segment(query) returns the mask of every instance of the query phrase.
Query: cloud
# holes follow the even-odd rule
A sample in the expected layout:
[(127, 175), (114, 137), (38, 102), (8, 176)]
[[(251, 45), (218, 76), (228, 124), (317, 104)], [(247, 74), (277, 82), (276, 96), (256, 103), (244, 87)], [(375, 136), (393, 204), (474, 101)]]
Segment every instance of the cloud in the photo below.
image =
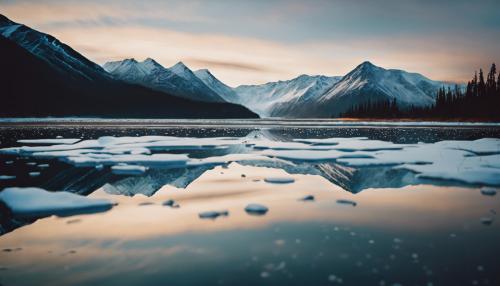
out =
[(185, 61), (198, 65), (200, 65), (208, 67), (217, 67), (230, 69), (241, 70), (260, 72), (275, 72), (276, 70), (267, 67), (255, 65), (239, 62), (232, 62), (222, 61), (203, 59), (198, 59), (194, 58), (196, 59), (188, 59)]
[(365, 59), (387, 68), (398, 68), (421, 73), (433, 79), (466, 81), (478, 67), (488, 68), (492, 61), (500, 62), (498, 51), (500, 18), (491, 16), (500, 10), (500, 1), (486, 0), (480, 6), (466, 0), (421, 2), (393, 0), (369, 1), (313, 0), (309, 1), (291, 0), (247, 1), (222, 0), (206, 1), (171, 0), (160, 1), (108, 0), (91, 0), (85, 1), (67, 0), (7, 1), (0, 2), (0, 11), (12, 19), (53, 35), (98, 63), (130, 57), (141, 59), (150, 57), (167, 66), (182, 60), (194, 69), (208, 68), (222, 80), (231, 85), (259, 83), (290, 78), (303, 74), (344, 75)]

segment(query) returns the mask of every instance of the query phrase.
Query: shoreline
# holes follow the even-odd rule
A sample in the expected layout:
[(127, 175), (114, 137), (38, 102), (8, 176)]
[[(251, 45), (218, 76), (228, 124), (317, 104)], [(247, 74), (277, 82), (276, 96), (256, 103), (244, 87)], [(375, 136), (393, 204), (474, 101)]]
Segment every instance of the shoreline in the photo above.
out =
[(339, 118), (331, 119), (327, 118), (311, 119), (265, 118), (263, 119), (122, 119), (100, 118), (81, 118), (68, 117), (64, 118), (0, 118), (0, 128), (11, 127), (35, 127), (39, 126), (56, 127), (65, 127), (90, 126), (104, 127), (108, 126), (113, 127), (124, 127), (128, 126), (137, 127), (200, 127), (243, 128), (275, 127), (316, 128), (357, 127), (500, 127), (500, 122), (485, 121), (477, 120), (465, 120), (461, 121), (451, 120), (418, 120), (410, 118), (398, 119), (387, 119), (371, 118), (367, 119), (355, 118)]

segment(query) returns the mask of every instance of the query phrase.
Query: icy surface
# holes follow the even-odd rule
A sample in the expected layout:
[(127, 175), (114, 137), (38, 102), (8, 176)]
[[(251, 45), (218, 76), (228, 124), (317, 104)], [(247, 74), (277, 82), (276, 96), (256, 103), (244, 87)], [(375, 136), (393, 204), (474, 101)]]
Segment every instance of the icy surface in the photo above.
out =
[(111, 208), (113, 204), (110, 200), (104, 199), (95, 199), (82, 196), (68, 192), (52, 192), (39, 188), (7, 188), (0, 192), (0, 201), (4, 203), (15, 216), (24, 217), (41, 217), (53, 215), (63, 216), (81, 213), (101, 211)]
[(82, 139), (67, 139), (57, 138), (55, 139), (23, 139), (17, 140), (18, 143), (25, 144), (73, 144), (78, 142)]
[[(214, 166), (236, 162), (258, 166), (278, 166), (290, 173), (298, 173), (320, 175), (335, 183), (347, 188), (359, 188), (401, 186), (437, 180), (452, 184), (463, 184), (500, 186), (500, 139), (486, 138), (473, 141), (442, 141), (434, 143), (400, 144), (378, 140), (370, 140), (364, 137), (344, 138), (298, 139), (291, 141), (280, 141), (262, 136), (250, 135), (246, 137), (219, 137), (207, 138), (160, 136), (124, 137), (113, 137), (107, 136), (96, 139), (85, 140), (72, 144), (57, 144), (45, 146), (25, 146), (0, 149), (0, 154), (14, 155), (31, 159), (55, 159), (79, 167), (93, 167), (100, 170), (107, 166), (111, 167), (112, 172), (127, 175), (142, 175), (146, 171), (141, 168), (187, 170), (176, 178), (157, 174), (148, 185), (148, 192), (152, 192), (162, 183), (183, 186), (193, 181), (206, 170)], [(292, 178), (266, 178), (265, 181), (271, 183), (292, 183)], [(355, 175), (356, 182), (352, 182)]]

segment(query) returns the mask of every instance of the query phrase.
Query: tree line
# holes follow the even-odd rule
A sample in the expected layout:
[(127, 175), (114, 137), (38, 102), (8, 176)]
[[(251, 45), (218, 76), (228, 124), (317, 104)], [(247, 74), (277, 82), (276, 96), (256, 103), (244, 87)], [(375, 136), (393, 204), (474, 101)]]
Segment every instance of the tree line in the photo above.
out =
[(485, 79), (482, 69), (475, 73), (474, 77), (469, 81), (464, 89), (457, 85), (453, 88), (449, 87), (448, 88), (442, 87), (437, 91), (435, 102), (433, 105), (426, 107), (419, 107), (411, 106), (404, 108), (398, 106), (396, 99), (372, 102), (369, 101), (361, 104), (352, 106), (349, 110), (341, 114), (339, 117), (370, 118), (412, 118), (445, 119), (500, 119), (500, 73), (497, 75), (496, 65), (493, 63)]

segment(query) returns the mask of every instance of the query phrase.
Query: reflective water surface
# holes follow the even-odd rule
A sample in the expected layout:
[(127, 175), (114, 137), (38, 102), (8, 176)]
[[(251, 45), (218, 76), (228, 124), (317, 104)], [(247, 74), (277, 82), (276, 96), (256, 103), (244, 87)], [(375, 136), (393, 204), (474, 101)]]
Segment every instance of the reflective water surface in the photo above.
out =
[[(16, 179), (0, 180), (0, 187), (40, 187), (52, 191), (68, 190), (93, 198), (105, 198), (117, 203), (110, 211), (65, 217), (17, 218), (3, 206), (1, 222), (3, 234), (0, 238), (0, 284), (8, 285), (336, 285), (498, 285), (500, 236), (497, 214), (500, 209), (500, 195), (484, 191), (499, 190), (494, 180), (473, 183), (457, 180), (419, 178), (417, 173), (394, 165), (372, 166), (349, 166), (335, 159), (301, 160), (254, 156), (285, 149), (297, 155), (303, 155), (299, 148), (309, 148), (309, 153), (329, 145), (325, 143), (305, 146), (287, 144), (296, 139), (313, 139), (365, 137), (394, 144), (432, 144), (445, 140), (471, 141), (484, 138), (500, 138), (500, 131), (494, 127), (342, 127), (328, 128), (268, 127), (185, 126), (140, 128), (125, 125), (121, 126), (83, 126), (1, 127), (0, 133), (1, 148), (47, 145), (17, 143), (19, 139), (75, 138), (87, 140), (106, 136), (139, 138), (148, 135), (199, 138), (242, 138), (245, 142), (227, 146), (186, 147), (171, 149), (151, 149), (153, 154), (186, 154), (195, 159), (211, 158), (211, 165), (189, 161), (190, 166), (150, 165), (144, 174), (113, 174), (109, 166), (79, 166), (57, 157), (34, 157), (29, 153), (0, 155), (0, 175), (14, 175)], [(487, 152), (477, 156), (482, 162), (477, 170), (494, 171), (499, 151), (490, 141)], [(252, 213), (244, 210), (250, 204), (259, 204), (269, 209), (264, 213)], [(370, 151), (369, 156), (380, 156), (387, 152), (402, 152), (391, 149)], [(437, 156), (460, 156), (443, 149)], [(233, 154), (249, 154), (252, 159), (240, 160)], [(206, 218), (199, 215), (207, 212), (224, 214)], [(465, 161), (475, 158), (471, 151), (465, 151)], [(233, 153), (229, 160), (213, 159)], [(268, 146), (264, 149), (253, 148), (259, 144)], [(29, 176), (33, 172), (40, 172), (40, 176)], [(477, 173), (481, 180), (490, 178)], [(478, 152), (479, 145), (471, 147)]]

